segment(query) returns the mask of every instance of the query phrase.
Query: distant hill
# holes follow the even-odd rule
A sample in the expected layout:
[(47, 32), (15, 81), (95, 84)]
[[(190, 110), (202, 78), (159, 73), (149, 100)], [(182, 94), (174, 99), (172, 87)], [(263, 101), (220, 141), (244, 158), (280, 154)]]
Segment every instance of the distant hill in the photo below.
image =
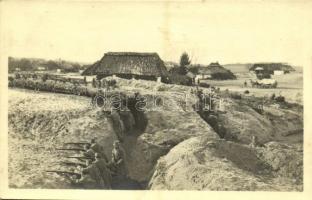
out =
[(250, 69), (250, 70), (254, 70), (258, 67), (264, 68), (263, 69), (263, 70), (268, 72), (273, 73), (273, 71), (278, 70), (286, 71), (290, 72), (291, 71), (295, 71), (295, 69), (293, 67), (286, 63), (255, 63)]
[(87, 68), (89, 65), (84, 64), (76, 62), (67, 61), (59, 59), (60, 60), (48, 60), (37, 58), (19, 58), (9, 57), (8, 60), (8, 68), (9, 72), (15, 71), (17, 67), (18, 68), (22, 71), (36, 71), (39, 69), (48, 71), (52, 71), (58, 69), (60, 69), (65, 72), (78, 72), (79, 70), (83, 70)]
[(234, 73), (248, 73), (250, 68), (254, 65), (251, 63), (238, 63), (234, 64), (226, 64), (222, 66), (227, 69), (232, 71)]
[(293, 67), (288, 64), (284, 63), (274, 63), (268, 62), (266, 63), (243, 63), (229, 64), (223, 65), (223, 67), (230, 70), (234, 73), (247, 73), (251, 70), (255, 69), (257, 67), (261, 67), (265, 69), (267, 71), (281, 70), (290, 71), (296, 71)]
[(293, 68), (297, 71), (295, 72), (303, 73), (303, 67), (301, 66), (293, 66)]

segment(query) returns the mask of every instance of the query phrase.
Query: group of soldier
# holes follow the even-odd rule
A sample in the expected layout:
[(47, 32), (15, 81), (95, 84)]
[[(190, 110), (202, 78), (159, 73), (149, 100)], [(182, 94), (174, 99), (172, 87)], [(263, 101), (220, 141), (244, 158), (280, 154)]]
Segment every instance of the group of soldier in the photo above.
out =
[[(79, 188), (96, 189), (113, 189), (114, 180), (112, 179), (117, 179), (121, 177), (127, 177), (127, 173), (125, 159), (125, 152), (118, 140), (114, 141), (113, 145), (112, 154), (112, 158), (109, 160), (107, 156), (105, 155), (103, 147), (96, 142), (96, 139), (92, 139), (90, 143), (65, 143), (68, 144), (72, 144), (79, 145), (83, 144), (84, 149), (58, 149), (61, 150), (78, 150), (82, 152), (77, 156), (70, 156), (66, 158), (76, 158), (80, 160), (84, 160), (86, 163), (81, 163), (65, 162), (65, 164), (71, 164), (75, 165), (74, 173), (59, 171), (47, 171), (50, 172), (55, 172), (59, 174), (66, 174), (70, 180), (72, 184)], [(77, 176), (71, 176), (72, 174)]]
[(117, 81), (115, 79), (109, 80), (104, 79), (100, 80), (99, 80), (95, 78), (93, 78), (92, 81), (92, 87), (95, 88), (105, 88), (107, 90), (112, 90), (110, 89), (114, 90), (116, 87)]

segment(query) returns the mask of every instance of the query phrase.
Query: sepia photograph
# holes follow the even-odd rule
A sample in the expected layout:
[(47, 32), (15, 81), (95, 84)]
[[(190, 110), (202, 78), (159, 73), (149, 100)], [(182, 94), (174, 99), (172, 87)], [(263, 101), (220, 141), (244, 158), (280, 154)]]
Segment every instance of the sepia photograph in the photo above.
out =
[(306, 188), (311, 186), (311, 181), (306, 184), (307, 171), (311, 163), (303, 158), (311, 153), (311, 139), (304, 123), (307, 117), (304, 96), (308, 94), (304, 88), (304, 77), (306, 73), (311, 78), (310, 68), (312, 61), (311, 41), (312, 31), (312, 1), (204, 1), (128, 1), (124, 2), (59, 0), (44, 1), (2, 0), (0, 4), (1, 82), (1, 145), (1, 168), (1, 186), (7, 189), (0, 190), (0, 198), (6, 197), (6, 191), (24, 189), (51, 190), (73, 191), (142, 190), (167, 191), (227, 191), (306, 192)]

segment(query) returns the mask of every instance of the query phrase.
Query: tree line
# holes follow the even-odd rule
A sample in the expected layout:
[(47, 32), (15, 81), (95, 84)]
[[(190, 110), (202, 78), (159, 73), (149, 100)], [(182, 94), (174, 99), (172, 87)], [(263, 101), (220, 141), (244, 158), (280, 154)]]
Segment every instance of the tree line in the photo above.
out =
[(62, 60), (48, 60), (32, 58), (19, 58), (9, 57), (8, 60), (8, 68), (9, 72), (14, 72), (17, 68), (22, 71), (34, 71), (38, 70), (38, 68), (42, 67), (42, 69), (52, 71), (50, 70), (55, 70), (60, 69), (65, 72), (79, 72), (79, 70), (83, 70), (87, 68), (89, 66), (75, 62), (73, 62)]

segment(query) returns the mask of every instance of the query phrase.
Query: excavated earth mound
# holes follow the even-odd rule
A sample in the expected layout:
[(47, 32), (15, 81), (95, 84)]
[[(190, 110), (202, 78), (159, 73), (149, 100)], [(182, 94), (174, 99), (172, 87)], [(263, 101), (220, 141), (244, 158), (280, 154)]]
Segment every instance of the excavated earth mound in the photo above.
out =
[[(298, 164), (292, 160), (292, 157), (283, 157), (287, 159), (282, 163), (276, 162), (272, 162), (274, 159), (267, 155), (259, 156), (257, 151), (263, 151), (267, 153), (267, 149), (253, 149), (245, 145), (235, 143), (223, 140), (212, 140), (202, 136), (200, 137), (194, 137), (183, 142), (171, 149), (169, 153), (159, 159), (152, 178), (149, 183), (149, 189), (158, 190), (216, 190), (221, 191), (228, 190), (232, 191), (239, 190), (246, 190), (253, 191), (257, 190), (264, 191), (288, 191), (295, 190), (302, 191), (303, 187), (301, 181), (296, 182), (285, 173), (281, 173), (279, 177), (275, 173), (274, 164), (276, 164), (280, 170), (284, 171), (284, 168), (287, 162)], [(296, 168), (292, 168), (291, 172), (301, 174), (302, 179), (302, 162)], [(280, 147), (270, 145), (276, 151), (283, 151)]]
[(130, 177), (141, 182), (148, 181), (153, 171), (153, 168), (159, 157), (165, 155), (172, 147), (189, 138), (200, 135), (205, 135), (210, 138), (216, 138), (219, 136), (194, 112), (160, 111), (145, 112), (148, 122), (145, 132), (138, 137), (136, 142), (132, 149), (129, 149), (130, 157), (130, 162), (129, 167), (133, 169), (131, 170)]

